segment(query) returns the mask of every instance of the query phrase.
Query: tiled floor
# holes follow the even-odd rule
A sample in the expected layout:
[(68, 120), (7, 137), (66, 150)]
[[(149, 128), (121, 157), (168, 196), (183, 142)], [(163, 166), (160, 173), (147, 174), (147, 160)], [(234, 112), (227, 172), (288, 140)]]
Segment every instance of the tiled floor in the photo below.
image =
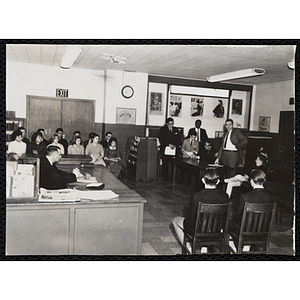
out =
[[(144, 210), (143, 237), (142, 244), (142, 255), (172, 255), (181, 254), (181, 248), (173, 233), (173, 227), (170, 221), (176, 216), (184, 216), (191, 196), (193, 192), (192, 186), (185, 184), (177, 184), (174, 188), (170, 183), (159, 180), (154, 182), (136, 181), (131, 174), (127, 174), (121, 179), (129, 188), (133, 189), (147, 200)], [(281, 234), (289, 229), (289, 221), (293, 216), (289, 213), (284, 211), (281, 225), (274, 224), (271, 237), (270, 250), (270, 254), (293, 255), (293, 241), (292, 232), (289, 232), (285, 235)]]

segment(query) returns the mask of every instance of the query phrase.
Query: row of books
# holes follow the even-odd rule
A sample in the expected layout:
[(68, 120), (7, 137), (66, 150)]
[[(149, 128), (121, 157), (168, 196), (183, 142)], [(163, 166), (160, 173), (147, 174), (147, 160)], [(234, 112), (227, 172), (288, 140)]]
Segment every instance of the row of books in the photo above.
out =
[(17, 122), (12, 121), (14, 122), (6, 122), (6, 130), (13, 130), (11, 131), (17, 130), (20, 125), (20, 123), (16, 121)]

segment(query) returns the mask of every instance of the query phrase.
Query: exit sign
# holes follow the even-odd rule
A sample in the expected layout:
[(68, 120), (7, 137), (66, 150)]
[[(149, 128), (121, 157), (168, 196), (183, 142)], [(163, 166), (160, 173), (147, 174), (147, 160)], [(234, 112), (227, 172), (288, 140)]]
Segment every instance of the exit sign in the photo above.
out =
[(57, 88), (56, 91), (56, 97), (68, 97), (68, 89), (63, 89)]

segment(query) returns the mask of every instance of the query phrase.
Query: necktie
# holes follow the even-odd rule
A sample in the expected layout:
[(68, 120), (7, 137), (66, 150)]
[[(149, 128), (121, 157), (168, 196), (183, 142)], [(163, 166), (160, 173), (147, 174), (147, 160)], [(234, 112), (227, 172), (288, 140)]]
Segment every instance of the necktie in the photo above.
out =
[(191, 147), (193, 143), (191, 139), (190, 143)]
[(229, 131), (227, 131), (224, 142), (224, 147), (226, 150), (227, 146), (227, 141), (228, 139)]

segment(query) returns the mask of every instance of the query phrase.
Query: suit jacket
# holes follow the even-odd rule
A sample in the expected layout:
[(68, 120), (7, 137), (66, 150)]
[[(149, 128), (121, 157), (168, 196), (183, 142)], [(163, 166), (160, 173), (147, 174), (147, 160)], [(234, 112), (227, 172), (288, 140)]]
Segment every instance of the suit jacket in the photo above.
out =
[(178, 147), (180, 144), (181, 140), (181, 136), (179, 132), (177, 127), (173, 127), (172, 133), (168, 128), (167, 125), (164, 125), (164, 126), (160, 128), (159, 134), (160, 150), (161, 154), (164, 154), (165, 148), (167, 146), (170, 144), (171, 144), (175, 145), (177, 149), (176, 149), (178, 152)]
[(241, 221), (243, 211), (245, 202), (254, 203), (264, 204), (277, 202), (278, 200), (278, 196), (270, 192), (265, 189), (263, 189), (257, 188), (259, 189), (254, 189), (248, 193), (242, 194), (237, 203), (237, 205), (233, 218), (235, 222), (240, 223)]
[(200, 191), (193, 195), (192, 196), (189, 205), (186, 217), (184, 220), (184, 228), (186, 232), (192, 235), (194, 234), (195, 225), (197, 212), (198, 203), (217, 204), (227, 203), (229, 202), (228, 197), (228, 195), (220, 189), (216, 188), (214, 189), (204, 189)]
[[(231, 133), (230, 140), (235, 147), (237, 148), (239, 155), (240, 158), (244, 157), (243, 156), (243, 150), (246, 145), (247, 145), (248, 141), (247, 139), (242, 132), (242, 131), (236, 128), (233, 128)], [(219, 159), (222, 157), (223, 151), (224, 140), (227, 132), (226, 130), (225, 134), (223, 134), (221, 145), (219, 150), (217, 158)]]
[[(201, 128), (200, 129), (200, 141), (199, 146), (200, 152), (204, 147), (205, 142), (209, 139), (208, 138), (207, 133), (205, 129)], [(195, 130), (197, 133), (196, 127), (192, 127), (194, 128), (190, 128), (188, 133), (188, 137), (189, 137), (192, 130)]]
[(67, 140), (62, 138), (62, 139), (59, 140), (58, 143), (62, 144), (64, 148), (64, 154), (68, 154), (68, 141)]
[(215, 156), (217, 152), (215, 149), (215, 148), (212, 147), (210, 150), (211, 151), (208, 151), (204, 149), (202, 150), (200, 154), (201, 160), (202, 161), (209, 163), (214, 163), (214, 162), (216, 158), (216, 156)]
[[(197, 155), (199, 151), (199, 143), (195, 140), (191, 146), (190, 142), (190, 138), (186, 138), (183, 142), (182, 147), (181, 145), (181, 149), (183, 149), (188, 152), (191, 152), (196, 151)], [(190, 156), (186, 155), (182, 150), (183, 157), (188, 157)]]
[(42, 187), (46, 189), (60, 189), (67, 188), (67, 183), (75, 182), (76, 178), (75, 174), (62, 171), (58, 169), (55, 165), (51, 165), (49, 161), (46, 157), (42, 157), (40, 161), (40, 187)]

